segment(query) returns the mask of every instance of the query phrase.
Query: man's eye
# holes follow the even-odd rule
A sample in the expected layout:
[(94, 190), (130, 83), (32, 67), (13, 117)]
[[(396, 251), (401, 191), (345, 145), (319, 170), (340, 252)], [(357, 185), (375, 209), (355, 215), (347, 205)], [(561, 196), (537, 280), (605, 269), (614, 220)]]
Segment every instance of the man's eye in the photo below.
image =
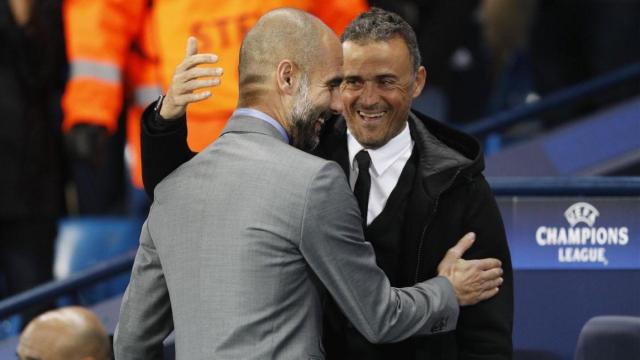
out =
[(395, 84), (395, 81), (392, 79), (383, 79), (380, 81), (381, 85), (386, 86), (391, 86)]
[(348, 86), (358, 86), (362, 84), (362, 82), (360, 80), (356, 79), (345, 79), (344, 83)]
[(335, 81), (330, 81), (328, 85), (330, 90), (336, 89), (337, 87), (338, 89), (342, 82), (341, 80), (337, 80)]

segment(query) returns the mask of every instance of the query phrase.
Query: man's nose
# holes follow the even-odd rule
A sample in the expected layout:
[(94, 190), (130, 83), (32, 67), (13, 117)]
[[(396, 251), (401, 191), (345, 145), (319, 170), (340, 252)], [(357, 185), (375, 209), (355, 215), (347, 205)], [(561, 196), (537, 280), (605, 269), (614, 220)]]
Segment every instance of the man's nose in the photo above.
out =
[(330, 109), (332, 113), (338, 115), (342, 113), (343, 109), (343, 103), (340, 92), (337, 89), (333, 91), (332, 90), (331, 97)]
[(364, 85), (361, 93), (359, 98), (359, 102), (362, 106), (367, 107), (375, 105), (379, 102), (379, 96), (376, 89), (375, 85), (368, 81)]

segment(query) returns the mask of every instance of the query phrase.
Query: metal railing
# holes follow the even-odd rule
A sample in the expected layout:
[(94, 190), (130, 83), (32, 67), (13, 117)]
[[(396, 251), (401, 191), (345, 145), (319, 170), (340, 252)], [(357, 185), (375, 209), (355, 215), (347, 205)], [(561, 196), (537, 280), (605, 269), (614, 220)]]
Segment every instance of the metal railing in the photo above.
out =
[(489, 177), (487, 179), (495, 196), (640, 196), (640, 177)]
[(132, 250), (111, 260), (98, 264), (91, 268), (74, 274), (63, 280), (50, 282), (39, 286), (1, 301), (0, 302), (0, 320), (20, 312), (33, 305), (51, 301), (61, 296), (73, 293), (85, 287), (93, 285), (97, 282), (108, 279), (131, 270), (135, 256), (136, 251)]
[(569, 87), (546, 96), (535, 102), (521, 106), (480, 119), (462, 128), (463, 131), (478, 136), (482, 136), (492, 132), (498, 131), (510, 126), (523, 120), (581, 100), (598, 92), (631, 80), (640, 80), (640, 62), (632, 65), (622, 68), (594, 78), (585, 82)]

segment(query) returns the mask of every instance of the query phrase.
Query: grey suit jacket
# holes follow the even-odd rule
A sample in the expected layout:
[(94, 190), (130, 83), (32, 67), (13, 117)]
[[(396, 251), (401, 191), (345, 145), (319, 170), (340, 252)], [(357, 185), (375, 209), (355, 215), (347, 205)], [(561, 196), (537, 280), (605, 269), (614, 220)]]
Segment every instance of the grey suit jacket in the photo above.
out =
[(392, 288), (384, 274), (376, 265), (372, 246), (364, 241), (358, 207), (344, 174), (337, 164), (308, 154), (286, 144), (276, 129), (267, 123), (251, 117), (232, 117), (218, 140), (166, 178), (155, 190), (155, 199), (142, 232), (130, 282), (123, 299), (114, 343), (116, 359), (144, 359), (162, 357), (162, 339), (175, 327), (177, 358), (185, 359), (322, 359), (322, 299), (325, 288), (358, 330), (371, 342), (395, 342), (413, 335), (454, 330), (459, 310), (452, 286), (446, 278), (438, 277), (410, 288)]

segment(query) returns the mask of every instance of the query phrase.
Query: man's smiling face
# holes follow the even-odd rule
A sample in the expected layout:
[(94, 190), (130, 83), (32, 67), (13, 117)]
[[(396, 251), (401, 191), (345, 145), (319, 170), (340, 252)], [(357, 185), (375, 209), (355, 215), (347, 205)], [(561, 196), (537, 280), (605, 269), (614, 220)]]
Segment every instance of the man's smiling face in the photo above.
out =
[(350, 131), (359, 143), (368, 148), (379, 148), (385, 144), (404, 129), (412, 101), (420, 94), (425, 83), (426, 71), (422, 66), (414, 73), (409, 49), (401, 37), (394, 37), (384, 41), (372, 41), (364, 43), (349, 41), (343, 42), (344, 68), (344, 80), (341, 87), (341, 94), (343, 102), (343, 113)]

